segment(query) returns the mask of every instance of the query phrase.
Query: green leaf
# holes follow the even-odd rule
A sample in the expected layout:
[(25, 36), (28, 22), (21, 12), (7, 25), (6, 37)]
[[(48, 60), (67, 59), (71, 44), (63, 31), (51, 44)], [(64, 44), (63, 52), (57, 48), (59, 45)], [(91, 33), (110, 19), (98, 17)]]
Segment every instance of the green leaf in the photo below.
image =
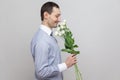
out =
[(70, 44), (65, 43), (64, 45), (66, 49), (70, 49), (72, 48), (68, 45)]
[(68, 37), (66, 37), (65, 40), (65, 46), (70, 48), (71, 50), (73, 47), (73, 41)]
[(80, 52), (81, 51), (76, 51), (69, 49), (62, 49), (62, 51), (67, 52), (73, 54), (79, 54)]
[(75, 51), (75, 54), (80, 54), (80, 51)]
[(79, 46), (77, 45), (72, 46), (75, 48), (76, 48)]
[(62, 49), (62, 51), (70, 53), (72, 53), (72, 50), (68, 49)]

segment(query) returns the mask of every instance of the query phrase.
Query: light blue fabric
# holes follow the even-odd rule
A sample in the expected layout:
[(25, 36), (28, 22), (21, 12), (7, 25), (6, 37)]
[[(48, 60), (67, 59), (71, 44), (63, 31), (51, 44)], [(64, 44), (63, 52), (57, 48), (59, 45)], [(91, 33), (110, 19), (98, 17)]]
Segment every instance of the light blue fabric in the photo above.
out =
[(59, 72), (58, 65), (59, 63), (60, 65), (61, 61), (60, 49), (54, 37), (50, 36), (45, 32), (42, 30), (40, 28), (34, 36), (31, 42), (31, 52), (33, 57), (35, 68), (35, 76), (36, 80), (63, 80), (63, 77), (61, 72)]

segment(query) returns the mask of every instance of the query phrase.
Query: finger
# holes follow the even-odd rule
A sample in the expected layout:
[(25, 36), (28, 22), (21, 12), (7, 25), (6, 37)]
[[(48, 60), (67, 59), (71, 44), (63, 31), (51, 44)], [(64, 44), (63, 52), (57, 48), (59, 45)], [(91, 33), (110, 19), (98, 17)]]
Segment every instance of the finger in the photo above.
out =
[(73, 63), (78, 61), (75, 59), (72, 60)]
[(74, 60), (74, 63), (77, 63), (77, 60)]
[(77, 63), (77, 61), (74, 61), (73, 65)]
[(76, 56), (76, 54), (72, 54), (72, 57)]
[(77, 59), (73, 60), (76, 61), (77, 61)]
[(76, 56), (71, 57), (74, 59), (76, 59)]

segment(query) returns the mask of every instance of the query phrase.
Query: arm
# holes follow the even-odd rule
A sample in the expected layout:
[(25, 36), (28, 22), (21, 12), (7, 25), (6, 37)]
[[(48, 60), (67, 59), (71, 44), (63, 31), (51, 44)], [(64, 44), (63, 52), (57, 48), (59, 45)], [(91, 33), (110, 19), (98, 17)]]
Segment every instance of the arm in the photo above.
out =
[(48, 57), (49, 51), (50, 49), (48, 44), (43, 42), (38, 43), (35, 47), (35, 67), (36, 73), (38, 77), (44, 79), (45, 78), (54, 76), (58, 74), (59, 72), (58, 66), (56, 65), (49, 65), (48, 62)]

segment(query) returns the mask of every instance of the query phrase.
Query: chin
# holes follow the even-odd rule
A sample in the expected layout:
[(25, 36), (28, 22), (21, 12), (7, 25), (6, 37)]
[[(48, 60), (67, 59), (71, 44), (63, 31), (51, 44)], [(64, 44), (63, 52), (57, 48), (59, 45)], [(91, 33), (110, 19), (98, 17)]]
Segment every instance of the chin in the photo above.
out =
[(53, 27), (54, 28), (58, 27), (57, 26), (57, 25)]
[(58, 24), (54, 25), (54, 28), (58, 27), (57, 26), (57, 25)]

